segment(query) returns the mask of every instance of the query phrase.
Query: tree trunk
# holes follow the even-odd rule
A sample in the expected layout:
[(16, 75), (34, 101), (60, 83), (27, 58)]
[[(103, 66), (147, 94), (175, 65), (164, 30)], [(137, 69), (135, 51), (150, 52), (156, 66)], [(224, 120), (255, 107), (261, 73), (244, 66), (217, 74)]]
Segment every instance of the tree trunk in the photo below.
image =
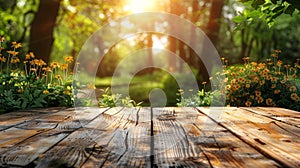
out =
[(206, 31), (208, 36), (214, 45), (217, 45), (218, 39), (218, 34), (220, 29), (221, 23), (222, 11), (225, 1), (226, 0), (212, 0), (212, 5), (210, 11), (209, 21), (207, 26), (207, 30)]
[(55, 26), (56, 20), (58, 13), (60, 4), (60, 0), (40, 0), (40, 4), (39, 7), (38, 12), (37, 12), (31, 27), (30, 34), (30, 50), (34, 52), (37, 57), (38, 58), (42, 59), (47, 63), (49, 63), (52, 46), (54, 41), (53, 32)]

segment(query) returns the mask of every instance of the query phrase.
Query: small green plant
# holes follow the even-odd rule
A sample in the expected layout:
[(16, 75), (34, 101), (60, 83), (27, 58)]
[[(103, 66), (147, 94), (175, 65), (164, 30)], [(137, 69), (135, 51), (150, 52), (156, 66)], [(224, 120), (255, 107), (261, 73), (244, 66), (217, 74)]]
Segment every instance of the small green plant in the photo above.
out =
[(104, 91), (104, 92), (100, 98), (98, 99), (98, 103), (99, 107), (115, 107), (119, 106), (128, 107), (138, 107), (143, 103), (141, 102), (137, 103), (129, 97), (122, 98), (122, 95), (120, 94), (112, 94), (110, 88), (106, 88)]
[(11, 50), (6, 51), (3, 46), (5, 38), (1, 36), (0, 39), (0, 112), (6, 112), (14, 110), (33, 108), (37, 108), (57, 106), (64, 106), (69, 107), (73, 106), (72, 84), (68, 69), (69, 64), (73, 62), (73, 57), (69, 56), (64, 58), (64, 63), (53, 62), (48, 66), (42, 59), (36, 59), (34, 54), (31, 52), (22, 57), (19, 55), (20, 51), (19, 51), (22, 46), (21, 43), (12, 42)]
[(178, 103), (176, 105), (179, 107), (186, 107), (211, 106), (223, 106), (225, 101), (220, 91), (218, 90), (210, 91), (206, 91), (203, 89), (199, 91), (195, 94), (192, 94), (192, 95), (188, 97), (184, 97), (184, 91), (180, 89), (178, 95), (182, 96), (181, 97), (181, 99), (177, 99)]

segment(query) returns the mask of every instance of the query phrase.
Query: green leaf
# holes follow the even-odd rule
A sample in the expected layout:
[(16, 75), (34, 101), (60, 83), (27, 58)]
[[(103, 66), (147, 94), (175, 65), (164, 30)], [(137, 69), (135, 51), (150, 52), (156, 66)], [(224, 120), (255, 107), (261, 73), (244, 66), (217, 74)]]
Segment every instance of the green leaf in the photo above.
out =
[(277, 3), (278, 0), (272, 0), (270, 1), (274, 4), (278, 4)]
[(233, 19), (234, 22), (236, 23), (240, 23), (245, 21), (246, 19), (242, 16), (235, 16)]
[(290, 5), (285, 9), (284, 13), (286, 14), (290, 14), (292, 17), (292, 15), (294, 12), (296, 8), (294, 6)]
[(282, 10), (283, 10), (284, 6), (277, 6), (279, 7), (275, 7), (272, 11), (273, 13), (277, 13)]

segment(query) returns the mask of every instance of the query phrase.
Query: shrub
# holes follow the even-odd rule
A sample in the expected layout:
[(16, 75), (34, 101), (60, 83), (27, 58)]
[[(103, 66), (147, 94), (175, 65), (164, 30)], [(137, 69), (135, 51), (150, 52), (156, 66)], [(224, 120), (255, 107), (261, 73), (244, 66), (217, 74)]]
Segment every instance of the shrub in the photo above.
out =
[(243, 59), (247, 62), (243, 65), (231, 66), (225, 69), (225, 73), (228, 79), (227, 87), (227, 104), (234, 106), (262, 106), (279, 107), (288, 108), (296, 110), (300, 110), (300, 102), (299, 94), (300, 96), (299, 74), (298, 70), (299, 68), (299, 61), (298, 59), (294, 66), (288, 65), (283, 65), (281, 60), (278, 60), (278, 58), (280, 51), (276, 49), (274, 54), (272, 54), (272, 58), (268, 59), (266, 63), (259, 63), (253, 62), (249, 63), (247, 58)]
[[(244, 58), (245, 64), (243, 65), (235, 65), (224, 68), (223, 72), (218, 72), (217, 75), (226, 75), (225, 81), (220, 81), (220, 88), (226, 87), (226, 105), (235, 106), (248, 106), (246, 107), (257, 106), (278, 107), (287, 108), (300, 111), (300, 82), (299, 71), (300, 67), (299, 63), (300, 59), (292, 66), (288, 64), (284, 65), (281, 60), (278, 59), (280, 50), (275, 50), (271, 58), (267, 59), (265, 63), (249, 62), (249, 58)], [(203, 90), (198, 92), (198, 94), (187, 98), (183, 98), (181, 102), (177, 103), (178, 106), (210, 106), (211, 104), (210, 100), (220, 97), (221, 93), (220, 91), (210, 91), (204, 92)], [(218, 95), (220, 96), (213, 96)]]
[(57, 106), (64, 106), (69, 107), (73, 106), (72, 83), (70, 78), (68, 69), (71, 62), (73, 62), (73, 57), (69, 56), (64, 58), (64, 63), (52, 62), (49, 66), (42, 60), (36, 59), (34, 54), (31, 52), (22, 57), (19, 54), (19, 50), (22, 46), (21, 43), (13, 42), (12, 45), (12, 50), (6, 51), (3, 47), (4, 37), (0, 37), (0, 82), (0, 112), (5, 112), (15, 110), (33, 108), (37, 108)]

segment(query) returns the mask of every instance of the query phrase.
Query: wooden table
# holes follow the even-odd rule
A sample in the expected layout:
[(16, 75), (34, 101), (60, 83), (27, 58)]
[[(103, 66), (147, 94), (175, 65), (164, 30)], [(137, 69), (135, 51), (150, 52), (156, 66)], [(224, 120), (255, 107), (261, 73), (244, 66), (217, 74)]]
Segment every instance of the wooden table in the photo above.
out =
[(106, 167), (242, 167), (300, 167), (300, 112), (278, 108), (235, 108), (231, 107), (221, 108), (170, 108), (82, 108), (70, 109), (52, 108), (48, 109), (14, 112), (0, 115), (0, 167)]

